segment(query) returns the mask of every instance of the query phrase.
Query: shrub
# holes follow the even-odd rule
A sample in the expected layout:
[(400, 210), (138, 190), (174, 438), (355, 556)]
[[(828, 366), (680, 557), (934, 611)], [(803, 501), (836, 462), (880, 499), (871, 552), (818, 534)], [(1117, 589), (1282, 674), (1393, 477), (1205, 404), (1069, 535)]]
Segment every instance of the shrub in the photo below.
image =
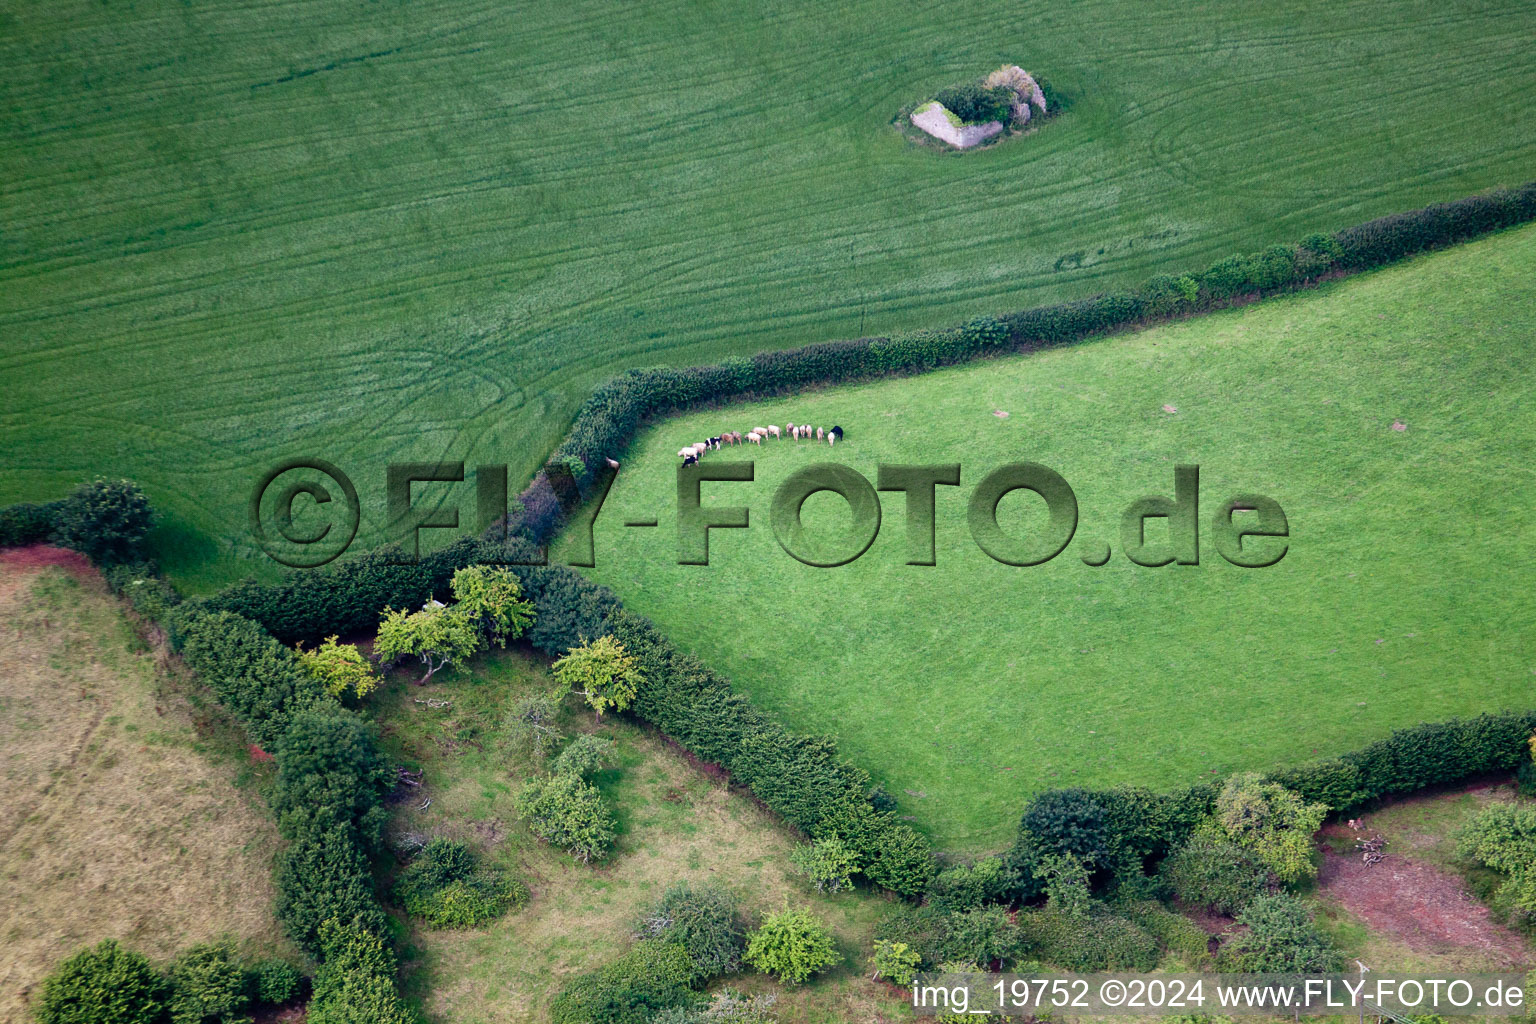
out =
[(1342, 253), (1342, 248), (1334, 237), (1319, 233), (1314, 233), (1303, 238), (1295, 253), (1295, 272), (1300, 279), (1311, 279), (1326, 273), (1336, 265)]
[(291, 819), (288, 828), (289, 846), (279, 853), (276, 872), (277, 915), (298, 946), (312, 956), (320, 956), (320, 929), (327, 920), (335, 920), (367, 931), (381, 931), (387, 920), (375, 897), (370, 863), (356, 836), (355, 827), (338, 819), (334, 808), (326, 808), (308, 817)]
[(1115, 904), (1114, 910), (1149, 933), (1165, 949), (1180, 958), (1187, 967), (1198, 971), (1211, 966), (1210, 944), (1211, 936), (1193, 921), (1183, 915), (1173, 912), (1156, 900), (1134, 900)]
[(790, 856), (792, 862), (820, 893), (829, 894), (851, 889), (853, 885), (851, 877), (860, 867), (857, 855), (835, 836), (796, 847)]
[(133, 561), (138, 558), (142, 544), (154, 522), (155, 516), (147, 498), (135, 483), (125, 479), (111, 480), (100, 478), (80, 485), (60, 506), (54, 516), (54, 542), (78, 550), (98, 564), (109, 565)]
[(934, 98), (967, 124), (980, 124), (998, 120), (1006, 124), (1011, 120), (1011, 106), (1015, 96), (1012, 90), (1004, 86), (987, 88), (974, 82), (944, 89)]
[(1091, 871), (1107, 864), (1110, 857), (1110, 837), (1107, 829), (1104, 809), (1088, 791), (1080, 789), (1050, 790), (1037, 796), (1023, 815), (1019, 843), (1030, 845), (1042, 855), (1072, 855)]
[(303, 976), (297, 967), (282, 959), (270, 958), (257, 961), (247, 971), (247, 987), (257, 1002), (265, 1004), (281, 1004), (297, 997), (300, 993), (303, 982)]
[(171, 584), (157, 576), (153, 567), (145, 562), (108, 567), (103, 574), (112, 592), (127, 600), (134, 612), (167, 630), (169, 636), (168, 621), (172, 614), (182, 603), (182, 597)]
[(1155, 968), (1160, 957), (1157, 941), (1141, 927), (1099, 906), (1086, 918), (1070, 917), (1052, 908), (1021, 913), (1018, 920), (1026, 946), (1034, 956), (1062, 968), (1073, 971), (1146, 971)]
[(673, 985), (651, 989), (607, 980), (598, 972), (575, 978), (550, 1002), (549, 1013), (550, 1024), (651, 1024), (661, 1014), (672, 1010), (692, 1008), (698, 997), (688, 987)]
[(898, 986), (905, 987), (911, 985), (918, 972), (922, 959), (921, 955), (906, 942), (875, 939), (870, 963), (875, 980), (885, 979)]
[(1141, 290), (1141, 296), (1145, 302), (1146, 312), (1154, 316), (1167, 316), (1186, 311), (1194, 307), (1199, 295), (1199, 283), (1189, 275), (1179, 276), (1160, 274), (1148, 280)]
[(874, 933), (875, 939), (904, 944), (919, 954), (922, 964), (931, 965), (938, 963), (944, 957), (943, 942), (945, 934), (945, 921), (948, 915), (931, 906), (918, 906), (898, 901), (878, 920)]
[(1492, 901), (1507, 913), (1517, 918), (1536, 917), (1536, 809), (1523, 805), (1494, 804), (1485, 808), (1463, 827), (1458, 835), (1457, 856), (1502, 873), (1506, 877), (1494, 894)]
[(329, 703), (318, 680), (301, 668), (292, 651), (282, 646), (253, 621), (229, 612), (201, 613), (194, 610), (180, 616), (178, 631), (183, 660), (211, 687), (221, 704), (231, 712), (258, 744), (270, 747), (282, 737), (292, 716)]
[(1304, 903), (1290, 894), (1277, 893), (1259, 896), (1238, 914), (1236, 921), (1247, 929), (1230, 936), (1220, 949), (1220, 962), (1223, 970), (1258, 973), (1327, 973), (1339, 970), (1342, 963), (1340, 956), (1317, 931)]
[(485, 642), (505, 647), (507, 641), (522, 636), (534, 618), (533, 604), (523, 599), (519, 579), (506, 568), (475, 565), (458, 569), (451, 578), (451, 589), (456, 602), (455, 609), (480, 633)]
[(19, 503), (0, 508), (0, 547), (22, 546), (46, 541), (53, 532), (56, 519), (63, 504), (62, 500), (49, 503)]
[(749, 996), (728, 988), (715, 993), (709, 1003), (696, 1008), (677, 1007), (664, 1011), (653, 1019), (652, 1024), (776, 1024), (778, 1019), (772, 1010), (778, 997), (770, 992)]
[(518, 800), (520, 819), (527, 821), (535, 835), (554, 846), (562, 848), (584, 863), (603, 858), (615, 838), (615, 824), (596, 787), (576, 775), (567, 773), (532, 778), (526, 782)]
[(799, 984), (826, 968), (840, 963), (842, 959), (826, 929), (805, 909), (787, 909), (766, 918), (761, 927), (749, 936), (744, 960), (762, 973), (776, 975), (783, 984)]
[(314, 817), (322, 810), (335, 811), (336, 819), (353, 827), (359, 840), (373, 849), (379, 842), (387, 815), (382, 805), (384, 796), (394, 785), (395, 774), (378, 749), (375, 726), (355, 714), (331, 706), (295, 715), (276, 749), (278, 772), (269, 799), (284, 835), (290, 833), (289, 823)]
[(555, 774), (568, 774), (585, 779), (594, 774), (611, 755), (614, 745), (612, 740), (589, 734), (583, 734), (572, 740), (552, 762), (551, 771)]
[(1283, 883), (1293, 883), (1316, 874), (1316, 868), (1312, 860), (1312, 838), (1327, 813), (1323, 804), (1308, 804), (1279, 784), (1265, 781), (1257, 773), (1241, 773), (1230, 778), (1217, 796), (1214, 821), (1233, 843), (1251, 851), (1262, 864)]
[(1312, 761), (1267, 772), (1266, 777), (1297, 794), (1305, 800), (1322, 804), (1333, 810), (1340, 810), (1361, 802), (1362, 776), (1358, 765), (1340, 758)]
[(623, 711), (633, 703), (639, 688), (645, 681), (638, 662), (613, 635), (609, 634), (571, 649), (566, 656), (553, 663), (552, 670), (559, 684), (584, 697), (599, 717), (608, 709)]
[(950, 912), (964, 911), (1007, 897), (1018, 885), (1018, 872), (1006, 865), (999, 857), (983, 858), (969, 865), (955, 865), (940, 871), (929, 884), (927, 898), (930, 904), (941, 911)]
[(1296, 255), (1291, 247), (1283, 245), (1273, 245), (1247, 258), (1248, 284), (1261, 290), (1275, 289), (1291, 284), (1297, 277)]
[(396, 959), (384, 941), (375, 932), (330, 920), (320, 928), (322, 964), (315, 978), (313, 995), (307, 1009), (307, 1021), (311, 1024), (418, 1024), (419, 1018), (400, 999), (395, 987)]
[(243, 1013), (251, 1003), (245, 973), (233, 959), (228, 946), (204, 944), (190, 947), (172, 963), (167, 976), (172, 990), (169, 1005), (171, 1024), (237, 1024), (250, 1021)]
[(1191, 904), (1210, 908), (1222, 913), (1233, 914), (1259, 896), (1273, 889), (1268, 872), (1251, 852), (1218, 837), (1203, 835), (1191, 839), (1165, 860), (1160, 871), (1178, 897)]
[(507, 734), (513, 749), (542, 756), (548, 748), (561, 742), (561, 735), (554, 725), (559, 713), (559, 700), (555, 694), (533, 694), (521, 698), (514, 703), (507, 717)]
[(1048, 856), (1041, 862), (1039, 873), (1042, 878), (1048, 905), (1064, 916), (1085, 919), (1090, 915), (1092, 904), (1088, 872), (1079, 860), (1070, 854)]
[(459, 928), (472, 927), (500, 916), (510, 908), (525, 903), (528, 897), (527, 889), (501, 872), (478, 868), (472, 852), (464, 843), (439, 837), (429, 841), (395, 883), (394, 894), (405, 912), (434, 928)]
[(39, 1024), (158, 1024), (166, 1008), (166, 984), (144, 956), (123, 948), (114, 940), (106, 940), (93, 947), (80, 950), (68, 958), (44, 980), (42, 995), (36, 1010)]
[(428, 606), (412, 613), (403, 609), (385, 608), (379, 624), (373, 651), (383, 665), (390, 667), (409, 657), (417, 657), (427, 670), (418, 683), (425, 683), (438, 671), (445, 667), (458, 665), (474, 656), (483, 647), (484, 639), (479, 627), (456, 606)]
[(689, 986), (696, 976), (696, 966), (685, 947), (678, 943), (656, 939), (645, 939), (638, 942), (616, 960), (602, 968), (598, 974), (610, 984), (622, 984), (632, 987), (653, 990)]
[(1219, 300), (1229, 298), (1243, 291), (1249, 282), (1249, 267), (1246, 259), (1239, 255), (1231, 255), (1215, 262), (1200, 275), (1199, 282), (1204, 291), (1213, 299)]
[(639, 937), (679, 945), (686, 951), (693, 965), (690, 983), (695, 984), (712, 977), (735, 972), (740, 967), (744, 936), (737, 919), (737, 903), (727, 891), (710, 884), (692, 884), (680, 881), (670, 885), (660, 898), (640, 914), (636, 927)]
[(1016, 958), (1020, 950), (1020, 930), (1005, 909), (999, 906), (989, 906), (947, 915), (941, 921), (943, 936), (938, 947), (942, 958), (958, 960), (985, 965), (995, 962), (1008, 962)]
[(315, 650), (305, 651), (300, 643), (294, 650), (299, 663), (322, 687), (330, 696), (339, 700), (348, 695), (361, 700), (375, 689), (378, 681), (369, 663), (356, 646), (338, 644), (338, 635), (331, 635)]

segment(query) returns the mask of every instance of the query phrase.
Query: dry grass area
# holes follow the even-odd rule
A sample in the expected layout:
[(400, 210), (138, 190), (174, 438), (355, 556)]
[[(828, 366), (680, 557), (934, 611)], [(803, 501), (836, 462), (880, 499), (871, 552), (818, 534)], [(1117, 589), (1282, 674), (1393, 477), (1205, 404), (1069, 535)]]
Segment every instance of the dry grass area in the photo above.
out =
[(0, 1022), (30, 1020), (27, 1006), (44, 974), (75, 948), (112, 936), (160, 961), (192, 943), (228, 935), (248, 950), (287, 950), (274, 917), (271, 865), (276, 833), (230, 741), (195, 728), (197, 710), (135, 633), (94, 572), (10, 556), (0, 562), (0, 740), (4, 797), (0, 808)]
[[(562, 726), (568, 734), (592, 729), (616, 742), (615, 761), (596, 780), (618, 816), (620, 835), (614, 851), (603, 863), (585, 866), (539, 842), (517, 821), (515, 794), (536, 763), (529, 755), (508, 748), (500, 716), (517, 695), (553, 685), (538, 662), (517, 652), (479, 660), (470, 670), (437, 677), (423, 690), (395, 678), (382, 693), (380, 711), (394, 753), (426, 769), (425, 786), (395, 814), (395, 830), (462, 838), (527, 881), (533, 894), (529, 905), (482, 929), (461, 932), (414, 930), (407, 943), (405, 982), (435, 1023), (546, 1021), (548, 1002), (571, 977), (610, 962), (632, 942), (630, 926), (639, 909), (675, 880), (714, 881), (737, 893), (750, 922), (786, 903), (808, 907), (833, 930), (845, 959), (843, 966), (799, 989), (784, 991), (772, 979), (743, 974), (725, 980), (736, 989), (779, 992), (779, 1013), (785, 1022), (878, 1022), (910, 1019), (910, 1012), (884, 988), (867, 981), (865, 967), (874, 923), (887, 905), (867, 894), (820, 897), (793, 875), (787, 858), (795, 838), (759, 806), (694, 765), (657, 735), (624, 721), (595, 722), (589, 712), (570, 709)], [(451, 708), (431, 708), (416, 699), (451, 701)]]

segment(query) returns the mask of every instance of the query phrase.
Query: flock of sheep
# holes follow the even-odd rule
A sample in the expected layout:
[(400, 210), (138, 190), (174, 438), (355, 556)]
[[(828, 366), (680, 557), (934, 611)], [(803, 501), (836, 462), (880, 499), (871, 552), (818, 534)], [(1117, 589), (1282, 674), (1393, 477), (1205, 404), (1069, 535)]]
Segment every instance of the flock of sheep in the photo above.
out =
[(789, 423), (783, 429), (775, 425), (753, 428), (744, 435), (740, 432), (729, 431), (678, 450), (678, 456), (684, 460), (684, 465), (691, 465), (697, 462), (704, 452), (727, 445), (749, 442), (759, 444), (770, 438), (791, 437), (798, 441), (803, 439), (833, 445), (843, 438), (843, 428), (835, 425), (829, 429), (809, 425)]

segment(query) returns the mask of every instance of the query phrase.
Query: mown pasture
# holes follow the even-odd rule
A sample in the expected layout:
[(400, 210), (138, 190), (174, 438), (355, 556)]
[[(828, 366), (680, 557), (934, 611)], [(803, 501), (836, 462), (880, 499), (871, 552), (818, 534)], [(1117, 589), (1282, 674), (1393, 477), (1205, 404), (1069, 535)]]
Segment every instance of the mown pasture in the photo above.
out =
[[(1536, 374), (1536, 228), (1524, 228), (1319, 288), (1144, 331), (917, 376), (690, 413), (655, 424), (634, 445), (595, 524), (595, 577), (799, 730), (832, 733), (942, 848), (978, 850), (1006, 845), (1028, 794), (1046, 787), (1127, 783), (1163, 787), (1354, 749), (1402, 725), (1530, 703), (1536, 668), (1528, 569), (1536, 558), (1533, 391)], [(961, 463), (961, 487), (938, 487), (935, 567), (908, 566), (903, 496), (885, 493), (880, 534), (863, 557), (838, 568), (809, 568), (782, 551), (768, 520), (772, 493), (796, 468), (836, 460), (875, 480), (879, 463)], [(972, 487), (998, 465), (1038, 461), (1066, 477), (1081, 509), (1076, 537), (1056, 560), (1026, 569), (991, 560), (970, 537), (965, 508)], [(700, 436), (792, 421), (844, 426), (847, 439), (833, 449), (784, 440), (704, 455), (704, 462), (755, 459), (755, 481), (703, 483), (704, 505), (748, 505), (750, 528), (710, 531), (709, 566), (678, 565), (676, 449)], [(1174, 493), (1175, 464), (1200, 466), (1200, 564), (1138, 567), (1120, 549), (1119, 515), (1141, 495)], [(1228, 496), (1256, 492), (1278, 500), (1290, 520), (1289, 552), (1271, 568), (1237, 569), (1217, 554), (1209, 517)], [(807, 529), (832, 537), (851, 519), (843, 500), (822, 492), (804, 504)], [(1043, 503), (1019, 491), (998, 505), (1004, 529), (1022, 534), (1044, 527)], [(1088, 566), (1108, 543), (1115, 552), (1106, 566)], [(623, 525), (656, 516), (655, 529)]]
[[(383, 464), (392, 460), (507, 461), (515, 485), (551, 450), (592, 384), (625, 365), (693, 362), (824, 339), (930, 326), (1087, 293), (1531, 175), (1536, 113), (1524, 99), (1536, 74), (1529, 4), (1291, 0), (1266, 6), (1113, 1), (1006, 9), (976, 0), (912, 7), (874, 0), (759, 5), (391, 0), (340, 7), (303, 0), (268, 3), (1, 4), (0, 252), (1, 502), (51, 498), (93, 472), (137, 477), (167, 516), (158, 555), (177, 582), (198, 590), (275, 568), (249, 542), (244, 505), (257, 478), (279, 458), (328, 458), (354, 477), (365, 503), (360, 547), (383, 539)], [(1038, 133), (983, 152), (949, 156), (910, 145), (890, 122), (898, 108), (1009, 60), (1045, 75), (1075, 103)]]

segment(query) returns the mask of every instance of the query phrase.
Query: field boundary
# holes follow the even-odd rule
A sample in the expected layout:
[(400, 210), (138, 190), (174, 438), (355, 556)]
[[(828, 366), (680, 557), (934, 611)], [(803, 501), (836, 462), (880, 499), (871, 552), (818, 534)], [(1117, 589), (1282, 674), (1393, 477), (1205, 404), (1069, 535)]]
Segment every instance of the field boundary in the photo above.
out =
[[(997, 354), (1033, 351), (1296, 290), (1536, 219), (1536, 181), (1369, 221), (1331, 235), (1311, 235), (1295, 247), (1273, 246), (1251, 255), (1226, 257), (1200, 273), (1156, 276), (1135, 293), (1114, 293), (971, 321), (959, 327), (886, 337), (819, 343), (701, 366), (628, 371), (599, 386), (583, 406), (561, 444), (522, 494), (500, 540), (465, 539), (409, 565), (390, 551), (365, 555), (268, 586), (248, 580), (183, 606), (197, 617), (227, 615), (226, 626), (257, 630), (250, 642), (265, 653), (286, 644), (372, 628), (383, 606), (414, 606), (445, 590), (454, 570), (481, 560), (510, 563), (539, 612), (528, 640), (540, 651), (556, 655), (585, 639), (613, 631), (642, 660), (648, 679), (634, 712), (703, 762), (720, 765), (782, 819), (811, 836), (837, 836), (863, 856), (868, 879), (905, 896), (921, 894), (935, 868), (927, 839), (898, 820), (865, 771), (838, 756), (831, 739), (795, 734), (732, 689), (731, 682), (676, 646), (653, 622), (626, 610), (617, 595), (568, 569), (543, 565), (539, 550), (599, 487), (603, 473), (647, 419), (722, 400), (762, 396), (894, 375), (909, 375)], [(148, 569), (137, 576), (153, 586), (123, 588), (134, 607), (161, 622), (182, 603), (179, 593)], [(0, 545), (25, 543), (46, 527), (48, 506), (28, 505), (0, 509)], [(1343, 785), (1333, 764), (1326, 781), (1296, 779), (1330, 789)], [(286, 724), (248, 722), (255, 734)]]

